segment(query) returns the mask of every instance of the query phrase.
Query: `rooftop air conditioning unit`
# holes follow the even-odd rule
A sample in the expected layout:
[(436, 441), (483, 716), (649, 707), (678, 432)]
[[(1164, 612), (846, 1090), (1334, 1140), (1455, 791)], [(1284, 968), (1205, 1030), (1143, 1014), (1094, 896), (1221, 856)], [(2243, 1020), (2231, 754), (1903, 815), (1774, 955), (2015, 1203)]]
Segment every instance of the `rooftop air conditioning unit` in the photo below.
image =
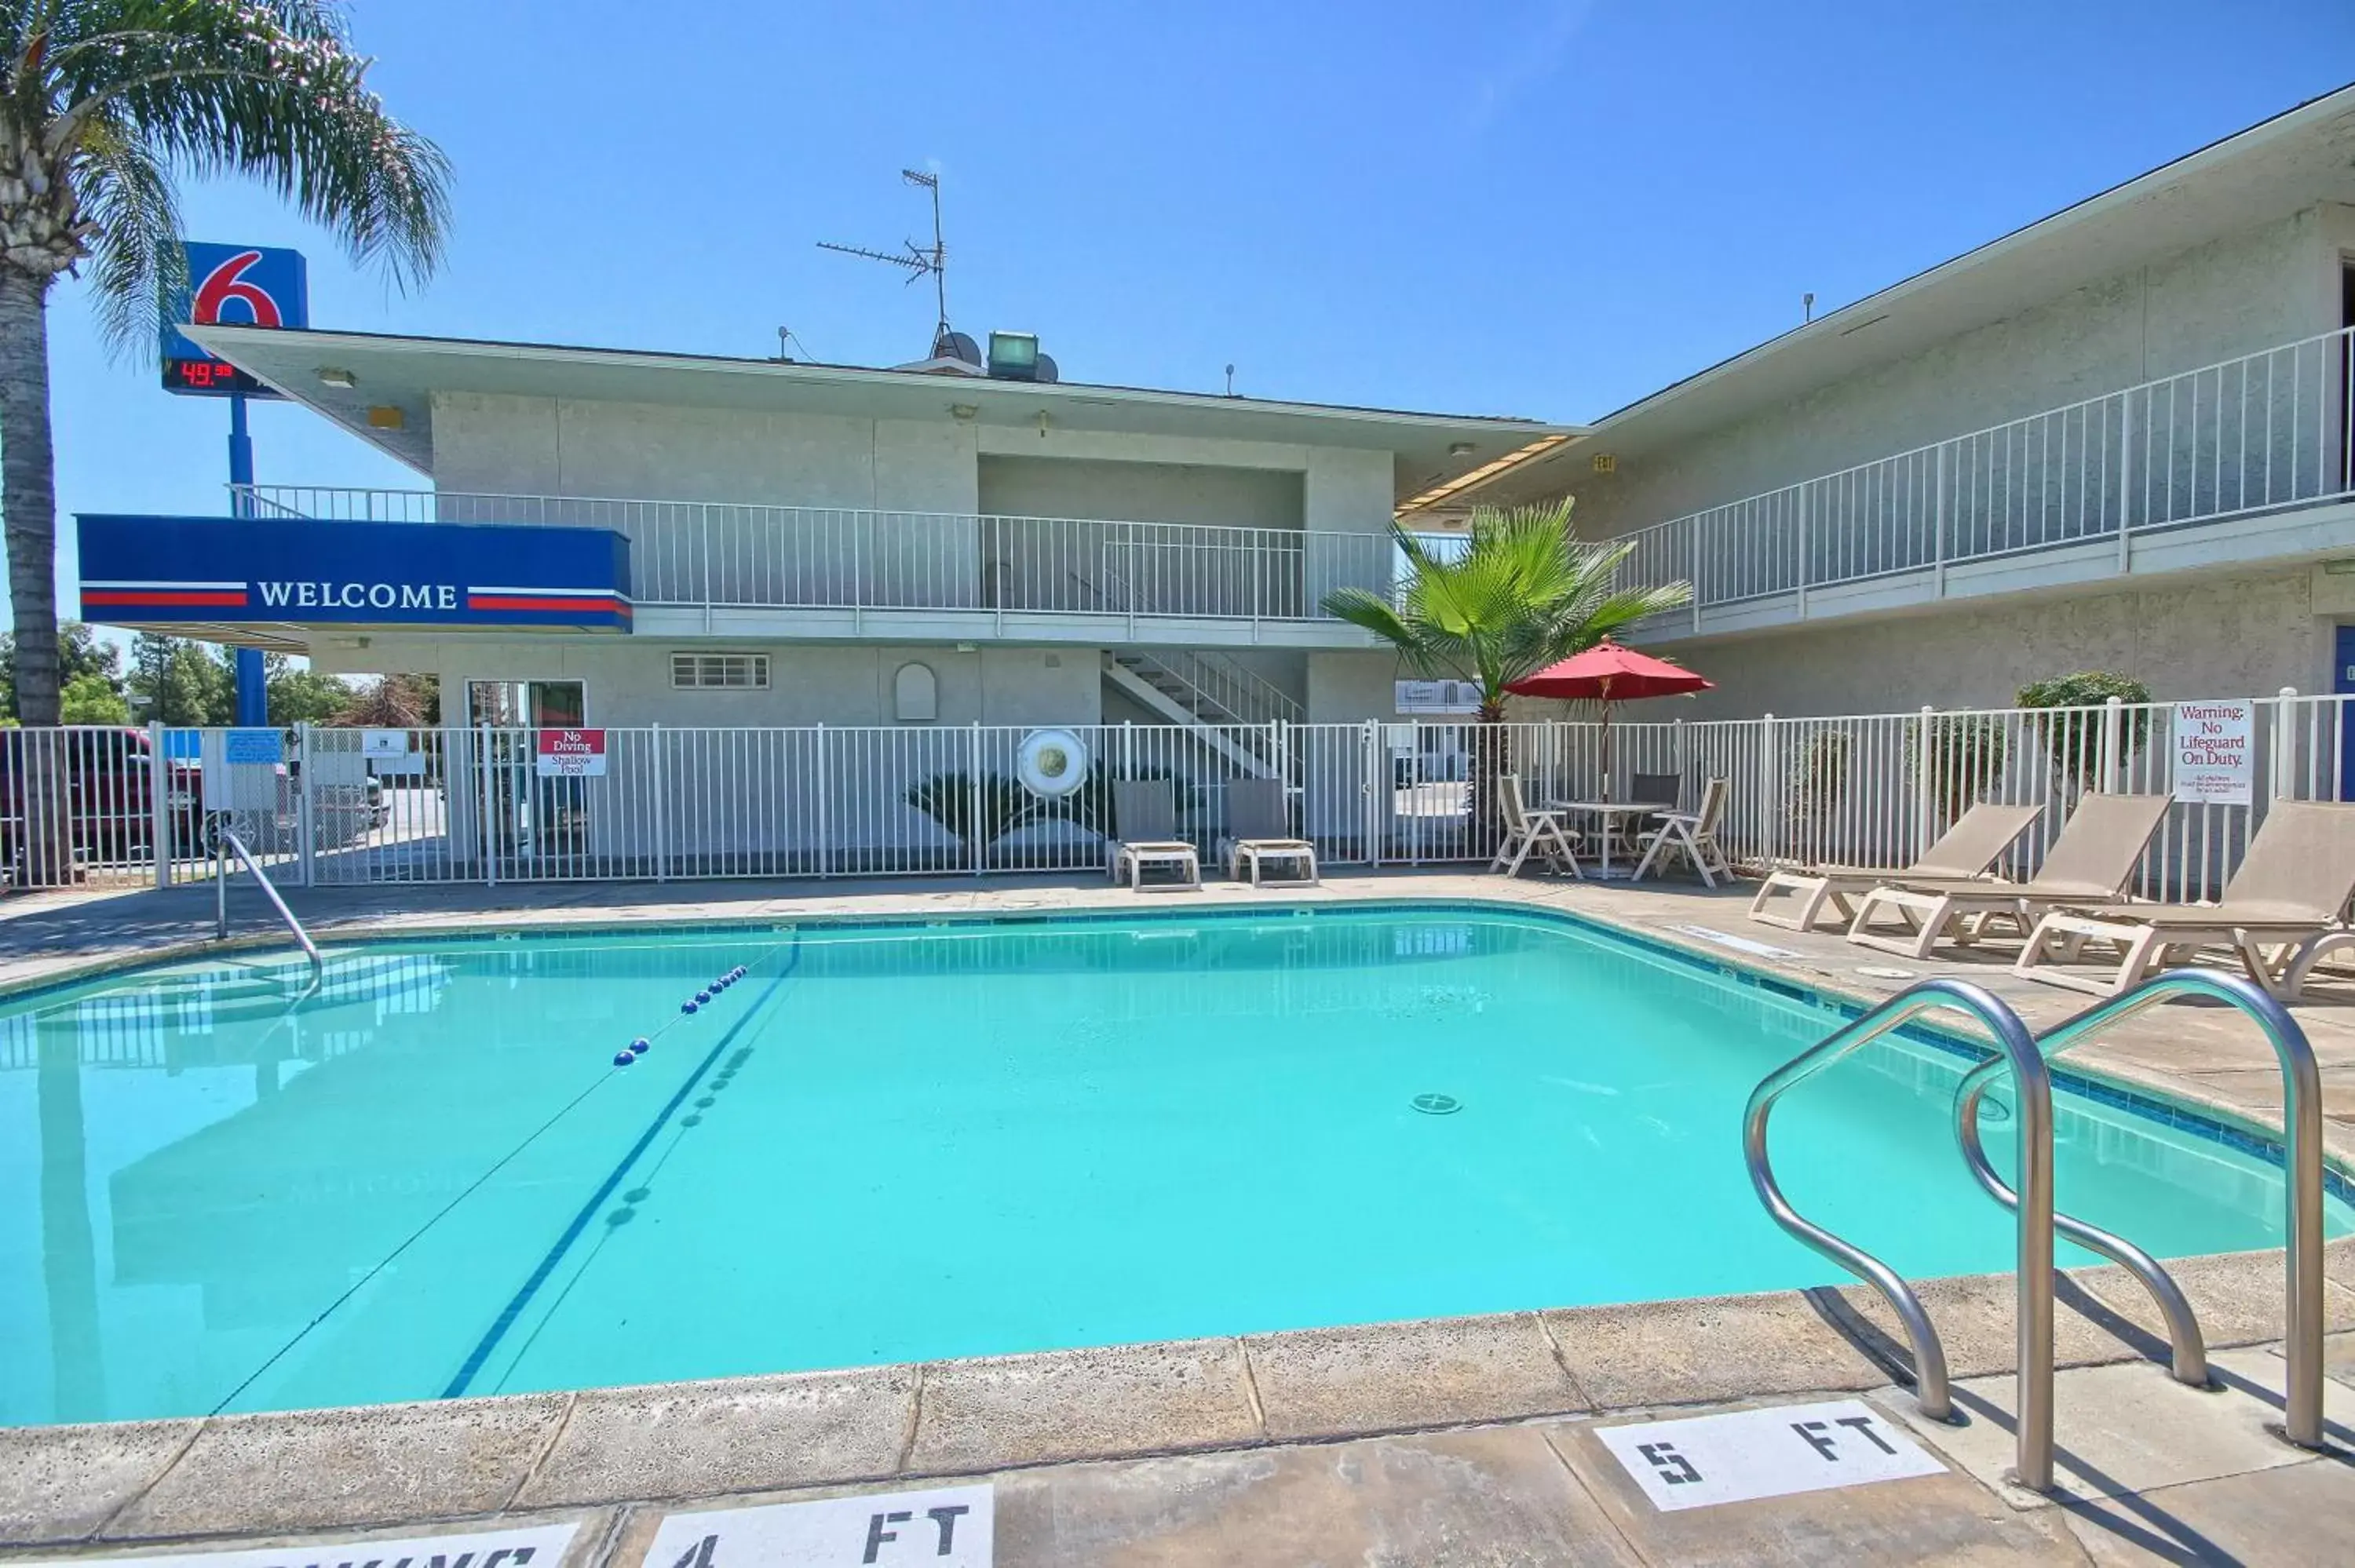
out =
[(1052, 358), (1039, 351), (1036, 334), (992, 331), (988, 343), (987, 373), (991, 378), (1052, 383), (1058, 379), (1058, 369)]

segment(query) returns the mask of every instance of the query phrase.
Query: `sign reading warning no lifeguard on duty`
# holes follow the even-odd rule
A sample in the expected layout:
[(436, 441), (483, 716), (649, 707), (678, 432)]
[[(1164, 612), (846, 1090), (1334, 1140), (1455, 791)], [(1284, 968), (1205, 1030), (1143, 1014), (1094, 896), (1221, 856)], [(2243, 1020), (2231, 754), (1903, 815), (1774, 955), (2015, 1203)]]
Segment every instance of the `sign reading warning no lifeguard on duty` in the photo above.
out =
[(2172, 795), (2178, 801), (2218, 805), (2249, 805), (2254, 800), (2254, 759), (2253, 700), (2178, 703), (2173, 715)]

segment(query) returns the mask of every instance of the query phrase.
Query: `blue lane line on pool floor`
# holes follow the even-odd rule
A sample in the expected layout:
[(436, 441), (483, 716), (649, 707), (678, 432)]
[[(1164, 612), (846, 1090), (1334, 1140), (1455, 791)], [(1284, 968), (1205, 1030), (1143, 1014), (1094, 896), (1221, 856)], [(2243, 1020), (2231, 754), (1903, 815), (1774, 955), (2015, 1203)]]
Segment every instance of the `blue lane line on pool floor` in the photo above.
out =
[(498, 1345), (634, 1165), (720, 1057), (753, 1021), (762, 1014), (798, 968), (800, 939), (796, 932), (783, 969), (741, 1017), (732, 1023), (627, 1150), (551, 1246), (463, 1362), (440, 1397), (453, 1398), (464, 1395)]

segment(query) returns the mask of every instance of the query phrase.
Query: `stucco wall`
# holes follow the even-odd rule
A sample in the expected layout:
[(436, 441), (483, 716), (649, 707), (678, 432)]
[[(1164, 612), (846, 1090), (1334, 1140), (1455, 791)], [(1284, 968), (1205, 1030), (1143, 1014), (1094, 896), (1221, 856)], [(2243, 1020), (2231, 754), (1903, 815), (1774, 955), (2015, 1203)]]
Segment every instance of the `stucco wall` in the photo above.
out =
[[(940, 726), (1097, 723), (1102, 653), (1092, 648), (988, 647), (971, 653), (940, 646), (850, 646), (747, 642), (673, 644), (663, 640), (551, 636), (527, 639), (377, 637), (365, 651), (322, 650), (321, 667), (414, 670), (440, 674), (451, 718), (463, 723), (464, 682), (575, 679), (586, 683), (587, 723), (600, 726), (777, 726), (890, 725), (892, 680), (900, 666), (914, 661), (929, 666), (936, 677)], [(670, 654), (681, 650), (766, 652), (772, 658), (772, 686), (767, 691), (677, 691), (670, 686)]]
[(435, 481), (442, 491), (692, 500), (806, 506), (1185, 522), (1377, 533), (1386, 530), (1392, 505), (1391, 453), (1291, 444), (1049, 429), (1044, 435), (943, 419), (927, 422), (505, 395), (437, 393), (432, 406)]
[(1295, 529), (1301, 527), (1304, 509), (1302, 473), (1279, 470), (1145, 462), (1124, 462), (983, 454), (978, 461), (979, 510), (1007, 516), (1092, 519)]
[[(2337, 328), (2338, 250), (2355, 231), (2355, 214), (2324, 207), (2220, 239), (2084, 288), (1661, 451), (1622, 456), (1614, 475), (1580, 474), (1574, 486), (1581, 528), (1591, 536), (1625, 532), (2065, 404)], [(1594, 450), (1609, 450), (1607, 433)]]
[(829, 507), (972, 512), (976, 504), (974, 431), (950, 420), (930, 423), (577, 399), (448, 393), (437, 395), (433, 408), (436, 483), (441, 490), (692, 500)]
[(1896, 712), (1922, 706), (2009, 705), (2021, 684), (2084, 669), (2115, 671), (2140, 678), (2160, 700), (2270, 694), (2286, 685), (2307, 692), (2328, 689), (2332, 620), (2317, 614), (2311, 569), (2302, 566), (2276, 573), (2203, 579), (2147, 590), (1988, 602), (1979, 607), (1733, 640), (1664, 645), (1661, 651), (1719, 682), (1719, 688), (1676, 710), (1692, 718)]

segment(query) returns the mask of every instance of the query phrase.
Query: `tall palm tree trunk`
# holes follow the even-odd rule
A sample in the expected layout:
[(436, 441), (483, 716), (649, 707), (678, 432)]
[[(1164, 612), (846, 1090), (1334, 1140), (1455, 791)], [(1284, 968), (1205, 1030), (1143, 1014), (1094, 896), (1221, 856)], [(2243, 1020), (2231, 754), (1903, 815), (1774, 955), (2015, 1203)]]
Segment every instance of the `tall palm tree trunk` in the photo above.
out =
[(0, 510), (4, 512), (16, 643), (17, 717), (27, 727), (59, 723), (60, 673), (55, 582), (55, 497), (45, 304), (50, 281), (0, 263)]
[(55, 497), (45, 306), (50, 281), (0, 262), (0, 512), (4, 519), (15, 635), (16, 713), (25, 731), (17, 739), (22, 823), (17, 876), (36, 886), (63, 882), (72, 860), (66, 747), (58, 726), (60, 709), (60, 664), (55, 582)]

